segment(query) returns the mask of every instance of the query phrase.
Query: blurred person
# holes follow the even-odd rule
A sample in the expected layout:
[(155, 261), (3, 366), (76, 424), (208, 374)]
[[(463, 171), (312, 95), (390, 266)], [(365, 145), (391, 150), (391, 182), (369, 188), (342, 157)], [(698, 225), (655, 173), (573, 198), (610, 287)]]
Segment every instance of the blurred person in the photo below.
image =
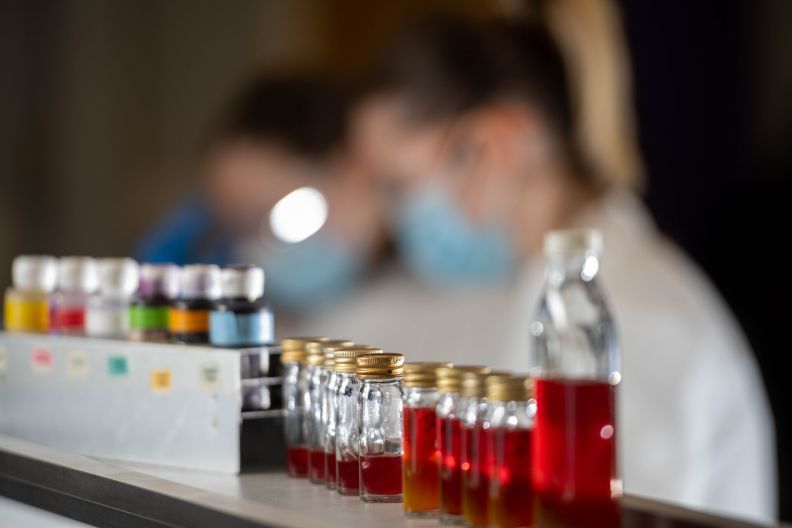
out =
[(374, 174), (386, 195), (381, 205), (388, 213), (401, 264), (306, 325), (305, 330), (353, 337), (417, 359), (493, 365), (496, 369), (526, 370), (529, 365), (529, 325), (535, 313), (544, 268), (541, 251), (543, 235), (552, 228), (597, 227), (605, 236), (603, 280), (618, 327), (624, 365), (619, 394), (620, 461), (625, 491), (766, 523), (776, 516), (774, 451), (771, 415), (752, 352), (732, 315), (704, 274), (676, 246), (660, 234), (639, 198), (641, 167), (628, 114), (629, 86), (616, 13), (608, 2), (557, 0), (533, 3), (524, 20), (481, 26), (451, 18), (430, 18), (406, 31), (382, 58), (354, 111), (351, 140), (360, 162)]
[(223, 264), (246, 262), (263, 266), (266, 277), (266, 293), (276, 309), (298, 314), (318, 306), (344, 291), (364, 269), (379, 223), (365, 206), (367, 182), (356, 175), (344, 158), (342, 147), (345, 131), (345, 97), (339, 89), (319, 76), (298, 74), (289, 76), (262, 75), (254, 79), (232, 100), (211, 131), (202, 153), (198, 188), (148, 234), (138, 249), (137, 258), (142, 261), (184, 264), (197, 262)]

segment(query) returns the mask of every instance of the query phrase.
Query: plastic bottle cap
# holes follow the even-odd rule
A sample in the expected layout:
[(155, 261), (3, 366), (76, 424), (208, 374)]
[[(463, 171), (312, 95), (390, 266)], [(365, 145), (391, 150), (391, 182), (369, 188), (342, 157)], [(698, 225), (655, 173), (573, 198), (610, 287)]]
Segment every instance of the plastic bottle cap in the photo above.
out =
[(147, 263), (140, 266), (140, 279), (138, 291), (142, 296), (148, 297), (156, 295), (162, 295), (170, 299), (176, 298), (179, 294), (180, 268), (174, 264), (155, 264)]
[(132, 295), (138, 290), (139, 268), (137, 262), (130, 258), (104, 258), (97, 261), (98, 277), (98, 291), (100, 295), (122, 296), (127, 297)]
[(544, 255), (583, 252), (591, 250), (601, 254), (604, 248), (604, 238), (601, 231), (594, 229), (570, 229), (566, 230), (556, 230), (550, 231), (545, 235), (544, 242)]
[(67, 256), (59, 258), (58, 269), (58, 289), (64, 291), (79, 291), (89, 294), (96, 290), (98, 280), (96, 262), (94, 258), (79, 256)]
[(55, 257), (46, 255), (20, 255), (15, 258), (12, 265), (12, 279), (15, 287), (22, 290), (31, 290), (40, 291), (48, 293), (54, 291), (56, 286), (57, 276), (58, 262)]
[(180, 297), (186, 299), (194, 299), (205, 298), (211, 300), (219, 299), (221, 294), (221, 277), (220, 268), (215, 265), (211, 265), (194, 264), (185, 266), (181, 269), (180, 278)]
[(222, 297), (227, 298), (246, 298), (252, 301), (263, 296), (265, 276), (262, 268), (255, 266), (233, 266), (223, 268), (221, 272), (221, 285)]

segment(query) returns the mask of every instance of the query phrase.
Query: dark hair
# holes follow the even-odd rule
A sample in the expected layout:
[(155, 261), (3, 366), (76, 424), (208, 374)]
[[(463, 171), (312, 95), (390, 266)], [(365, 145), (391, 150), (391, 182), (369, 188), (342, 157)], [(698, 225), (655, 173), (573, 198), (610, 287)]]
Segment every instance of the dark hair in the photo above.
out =
[(317, 159), (325, 157), (344, 140), (345, 132), (345, 119), (346, 99), (338, 87), (318, 76), (306, 75), (284, 76), (261, 75), (255, 78), (234, 98), (211, 130), (208, 140), (209, 146), (244, 137), (256, 141), (276, 143), (301, 156)]
[(491, 101), (505, 99), (530, 101), (540, 109), (548, 122), (557, 132), (573, 163), (579, 165), (574, 138), (575, 123), (571, 97), (564, 60), (558, 47), (544, 24), (535, 19), (498, 20), (484, 23), (477, 23), (461, 17), (447, 14), (434, 14), (414, 22), (399, 34), (372, 68), (358, 95), (361, 99), (379, 95), (396, 96), (407, 103), (407, 118), (421, 124), (454, 116)]

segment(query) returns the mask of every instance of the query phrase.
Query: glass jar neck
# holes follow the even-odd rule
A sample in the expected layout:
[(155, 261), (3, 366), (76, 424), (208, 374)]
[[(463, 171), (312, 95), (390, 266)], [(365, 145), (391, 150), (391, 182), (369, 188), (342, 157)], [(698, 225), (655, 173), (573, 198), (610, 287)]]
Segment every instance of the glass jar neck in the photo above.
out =
[(546, 255), (546, 272), (545, 276), (547, 281), (550, 285), (557, 285), (567, 281), (576, 280), (590, 281), (594, 279), (598, 276), (600, 269), (601, 257), (596, 251), (590, 250), (581, 251)]
[(378, 385), (397, 384), (401, 384), (402, 378), (398, 377), (390, 377), (386, 378), (364, 378), (359, 380), (364, 384), (369, 385)]

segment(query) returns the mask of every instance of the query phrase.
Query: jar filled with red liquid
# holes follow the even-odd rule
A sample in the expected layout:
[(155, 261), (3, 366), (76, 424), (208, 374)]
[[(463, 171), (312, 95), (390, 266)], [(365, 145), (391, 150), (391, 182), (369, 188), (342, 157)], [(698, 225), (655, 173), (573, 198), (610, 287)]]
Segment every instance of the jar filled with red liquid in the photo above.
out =
[(281, 341), (282, 352), (281, 361), (283, 368), (283, 384), (284, 424), (285, 440), (287, 451), (287, 470), (289, 475), (293, 477), (308, 477), (308, 448), (304, 423), (306, 415), (305, 401), (308, 388), (308, 380), (307, 371), (304, 364), (306, 356), (306, 344), (313, 342), (317, 342), (326, 338), (288, 338)]
[(59, 259), (57, 270), (57, 290), (50, 296), (50, 313), (49, 317), (50, 327), (50, 333), (73, 335), (84, 335), (86, 308), (89, 296), (96, 290), (98, 278), (96, 261), (90, 257), (67, 256)]
[(610, 527), (620, 525), (619, 500), (622, 490), (616, 464), (616, 441), (615, 400), (616, 388), (621, 380), (619, 351), (613, 323), (599, 282), (600, 262), (603, 246), (602, 234), (595, 230), (551, 231), (545, 239), (546, 274), (540, 306), (530, 329), (533, 338), (537, 409), (533, 448), (533, 482), (536, 499), (537, 526)]
[(461, 473), (462, 455), (461, 412), (465, 405), (465, 398), (460, 395), (461, 387), (461, 378), (465, 372), (479, 373), (483, 374), (490, 371), (489, 367), (477, 366), (457, 366), (449, 368), (443, 367), (436, 370), (438, 381), (438, 390), (441, 394), (436, 409), (437, 444), (440, 451), (440, 520), (445, 524), (464, 524), (464, 519), (462, 513), (462, 486)]
[(381, 503), (402, 501), (402, 480), (403, 398), (402, 383), (404, 356), (400, 354), (385, 354), (367, 355), (358, 357), (356, 375), (361, 382), (360, 401), (359, 447), (360, 467), (360, 496), (363, 501)]
[(536, 403), (532, 395), (532, 382), (529, 378), (512, 376), (493, 376), (487, 379), (487, 398), (489, 402), (488, 418), (492, 450), (490, 470), (489, 505), (488, 513), (489, 525), (506, 528), (534, 526), (533, 506), (532, 467), (532, 444), (536, 407)]
[(480, 374), (467, 372), (462, 375), (460, 392), (464, 407), (460, 410), (461, 429), (462, 433), (461, 442), (462, 512), (466, 526), (486, 526), (490, 524), (488, 511), (490, 476), (493, 455), (491, 433), (489, 421), (489, 403), (486, 396), (486, 381), (491, 377), (508, 377), (509, 373), (500, 373)]
[(321, 441), (324, 452), (324, 471), (326, 488), (336, 490), (336, 447), (335, 443), (336, 425), (336, 393), (338, 389), (338, 378), (333, 369), (334, 365), (334, 355), (336, 351), (355, 344), (350, 341), (340, 341), (324, 343), (324, 360), (322, 366), (325, 372), (325, 381), (322, 387), (321, 407), (323, 432)]
[(360, 494), (359, 432), (359, 400), (361, 384), (355, 374), (357, 366), (357, 357), (365, 355), (382, 354), (382, 350), (370, 347), (357, 346), (339, 350), (334, 353), (334, 370), (337, 376), (338, 391), (336, 393), (336, 488), (339, 494), (356, 496)]
[(405, 363), (403, 385), (404, 394), (403, 427), (404, 431), (402, 463), (403, 483), (403, 503), (405, 514), (409, 517), (437, 517), (440, 511), (439, 480), (440, 453), (437, 443), (436, 416), (436, 408), (440, 395), (437, 389), (437, 380), (436, 369), (442, 367), (452, 367), (450, 363), (416, 363)]

